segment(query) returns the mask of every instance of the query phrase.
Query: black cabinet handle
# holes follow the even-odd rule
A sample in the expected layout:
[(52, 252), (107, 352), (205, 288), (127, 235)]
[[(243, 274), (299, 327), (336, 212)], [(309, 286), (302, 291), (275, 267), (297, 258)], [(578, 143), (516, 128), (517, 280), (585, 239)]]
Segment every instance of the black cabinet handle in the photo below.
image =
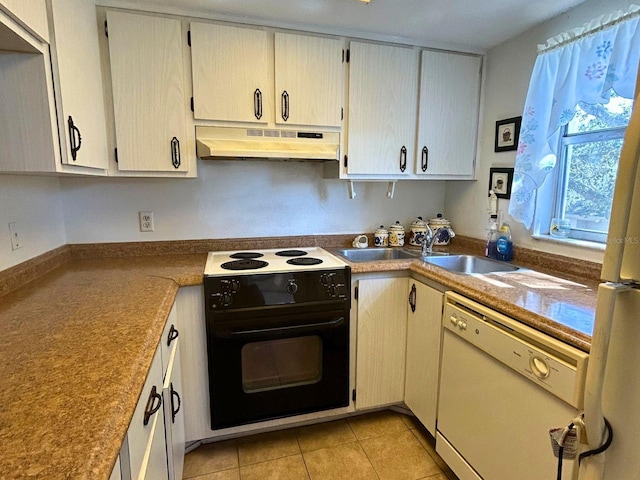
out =
[(416, 288), (415, 284), (413, 284), (409, 295), (409, 302), (411, 309), (412, 312), (415, 312), (416, 308)]
[(82, 142), (80, 131), (75, 125), (71, 116), (68, 116), (68, 126), (71, 156), (74, 162), (77, 157), (77, 152), (80, 150)]
[(403, 172), (406, 170), (407, 154), (407, 150), (405, 146), (402, 146), (401, 150), (400, 151), (400, 171)]
[(287, 91), (283, 91), (282, 96), (282, 117), (284, 121), (287, 121), (289, 117), (289, 95)]
[(428, 161), (429, 151), (427, 147), (423, 145), (422, 153), (421, 166), (422, 172), (426, 172), (428, 168)]
[(176, 136), (171, 141), (171, 150), (172, 164), (176, 170), (177, 169), (179, 168), (181, 164), (180, 151), (180, 146), (179, 141)]
[(254, 114), (257, 120), (261, 119), (262, 115), (262, 94), (260, 90), (261, 89), (256, 89), (254, 93)]
[(151, 390), (147, 404), (145, 409), (144, 416), (143, 425), (146, 426), (151, 418), (160, 408), (162, 404), (162, 396), (158, 393), (155, 384)]
[(179, 331), (173, 326), (175, 325), (171, 325), (170, 330), (168, 334), (167, 341), (167, 346), (170, 346), (173, 340), (175, 340), (179, 335)]
[[(170, 383), (171, 404), (172, 418), (172, 423), (175, 423), (175, 418), (181, 407), (181, 399), (179, 394), (175, 389), (174, 391), (173, 385), (174, 384)], [(174, 398), (174, 396), (177, 400), (177, 408), (175, 407)]]

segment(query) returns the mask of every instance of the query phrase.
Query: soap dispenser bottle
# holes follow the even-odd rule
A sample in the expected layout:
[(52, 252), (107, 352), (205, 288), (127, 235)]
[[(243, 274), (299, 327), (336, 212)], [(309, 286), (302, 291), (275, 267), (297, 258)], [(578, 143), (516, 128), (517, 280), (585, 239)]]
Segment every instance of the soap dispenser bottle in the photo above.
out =
[(503, 261), (511, 261), (513, 257), (513, 247), (511, 234), (509, 225), (503, 222), (502, 226), (499, 233), (496, 243), (497, 259)]
[(485, 256), (493, 259), (497, 259), (498, 253), (497, 248), (497, 244), (499, 233), (497, 223), (497, 215), (491, 214), (491, 225), (487, 240), (485, 251)]

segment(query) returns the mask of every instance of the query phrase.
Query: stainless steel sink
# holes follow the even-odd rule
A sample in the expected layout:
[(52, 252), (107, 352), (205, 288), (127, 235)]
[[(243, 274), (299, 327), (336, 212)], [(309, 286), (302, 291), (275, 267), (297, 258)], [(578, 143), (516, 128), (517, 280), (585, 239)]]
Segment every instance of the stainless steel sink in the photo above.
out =
[(422, 260), (427, 263), (437, 266), (455, 273), (466, 274), (485, 274), (495, 272), (504, 272), (515, 271), (520, 268), (511, 264), (490, 259), (471, 255), (451, 255), (447, 256), (439, 256), (423, 257)]
[(421, 257), (420, 250), (412, 251), (399, 248), (369, 248), (365, 249), (354, 248), (350, 249), (341, 249), (337, 250), (337, 253), (352, 262), (365, 262), (383, 260), (412, 259)]

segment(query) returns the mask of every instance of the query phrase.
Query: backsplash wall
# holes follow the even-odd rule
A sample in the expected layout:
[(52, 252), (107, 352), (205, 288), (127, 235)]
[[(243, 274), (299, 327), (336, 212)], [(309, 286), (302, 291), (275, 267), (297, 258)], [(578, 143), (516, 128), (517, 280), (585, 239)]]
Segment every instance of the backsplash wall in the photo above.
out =
[[(59, 179), (54, 177), (0, 175), (0, 271), (8, 268), (63, 245), (66, 243), (66, 237), (60, 192)], [(16, 250), (12, 250), (9, 229), (9, 222), (16, 222), (22, 247)]]
[[(355, 183), (357, 198), (349, 200), (346, 181), (323, 179), (321, 164), (293, 162), (228, 161), (198, 161), (198, 179), (60, 178), (67, 243), (116, 242), (321, 234), (331, 234), (372, 232), (381, 224), (388, 226), (399, 219), (407, 228), (416, 215), (433, 216), (444, 209), (444, 181), (397, 182), (394, 199), (386, 198), (387, 183)], [(143, 233), (139, 231), (138, 211), (154, 211), (155, 231)]]

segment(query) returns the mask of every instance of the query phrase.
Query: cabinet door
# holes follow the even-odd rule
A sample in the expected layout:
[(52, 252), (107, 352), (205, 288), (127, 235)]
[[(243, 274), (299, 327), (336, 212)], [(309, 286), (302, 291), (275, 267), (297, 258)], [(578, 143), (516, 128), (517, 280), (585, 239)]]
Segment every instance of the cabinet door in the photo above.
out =
[(443, 293), (410, 278), (409, 283), (410, 307), (408, 311), (406, 366), (405, 389), (405, 403), (428, 430), (435, 435), (437, 403), (437, 393), (440, 351)]
[(108, 169), (108, 161), (104, 104), (95, 5), (85, 0), (52, 0), (50, 13), (54, 30), (52, 41), (56, 46), (52, 49), (54, 75), (59, 76), (57, 84), (59, 95), (57, 104), (59, 116), (60, 140), (63, 147), (62, 161), (67, 164), (104, 169)]
[(406, 278), (390, 278), (386, 279), (367, 279), (358, 281), (358, 308), (356, 378), (356, 408), (360, 409), (402, 402), (404, 398), (405, 364), (408, 284)]
[(192, 22), (190, 26), (194, 104), (194, 118), (199, 119), (229, 121), (267, 123), (272, 117), (273, 96), (272, 63), (270, 59), (267, 32), (262, 30)]
[(184, 88), (184, 70), (182, 54), (182, 33), (180, 21), (160, 17), (107, 11), (109, 52), (112, 81), (118, 168), (123, 171), (186, 172), (188, 162), (179, 155), (186, 152), (186, 110)]
[(481, 57), (459, 54), (429, 51), (425, 50), (422, 54), (419, 123), (417, 149), (416, 174), (441, 178), (475, 178), (475, 165), (478, 124), (480, 89)]
[(185, 448), (184, 414), (182, 408), (182, 397), (183, 391), (181, 378), (180, 351), (180, 341), (176, 339), (173, 343), (167, 369), (163, 390), (164, 417), (168, 464), (169, 480), (181, 480), (183, 471)]
[(275, 35), (275, 79), (276, 123), (321, 126), (341, 126), (341, 114), (343, 91), (343, 79), (342, 46), (340, 40), (301, 35), (277, 33)]
[(176, 302), (180, 327), (180, 341), (189, 348), (181, 348), (182, 385), (183, 390), (182, 401), (184, 406), (185, 440), (189, 442), (201, 440), (212, 436), (209, 401), (209, 387), (205, 315), (204, 308), (205, 303), (203, 285), (181, 287), (177, 293)]
[(347, 174), (356, 174), (406, 176), (413, 172), (416, 122), (418, 62), (417, 53), (414, 49), (352, 42), (350, 48), (349, 99), (347, 150), (348, 157)]
[[(167, 463), (164, 424), (164, 416), (162, 410), (162, 365), (160, 349), (157, 349), (146, 379), (140, 398), (133, 415), (127, 434), (127, 438), (129, 457), (129, 466), (132, 479), (167, 480)], [(155, 412), (144, 425), (145, 412), (152, 407), (158, 407)]]

